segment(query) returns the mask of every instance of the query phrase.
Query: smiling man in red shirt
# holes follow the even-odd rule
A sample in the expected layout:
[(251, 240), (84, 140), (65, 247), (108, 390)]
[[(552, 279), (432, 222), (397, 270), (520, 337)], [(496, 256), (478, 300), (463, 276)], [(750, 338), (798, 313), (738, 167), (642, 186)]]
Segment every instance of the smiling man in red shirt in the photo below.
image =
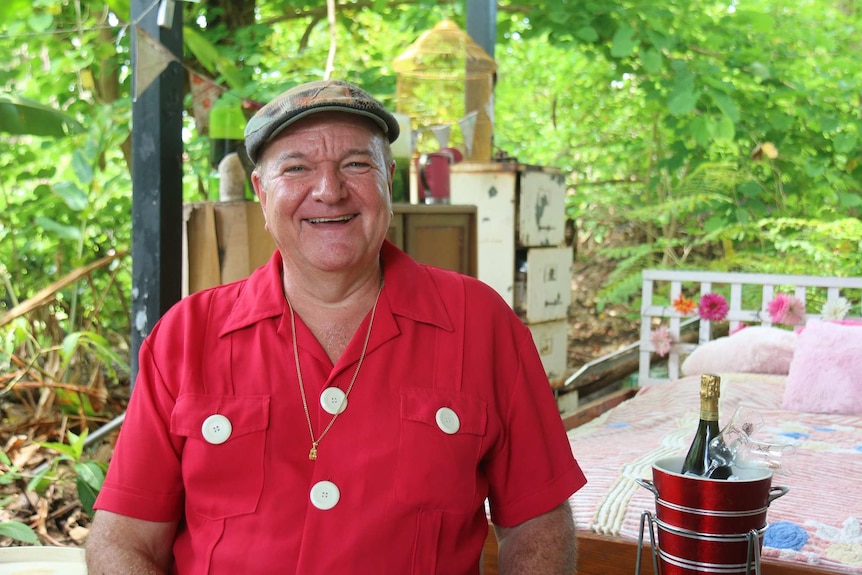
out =
[(392, 216), (390, 195), (394, 166), (389, 145), (398, 135), (398, 121), (369, 95), (345, 81), (320, 81), (292, 88), (259, 111), (246, 128), (246, 148), (256, 166), (251, 179), (278, 251), (248, 279), (188, 296), (162, 318), (141, 348), (139, 375), (102, 492), (86, 550), (90, 574), (174, 573), (179, 574), (477, 574), (487, 529), (486, 499), (500, 543), (500, 573), (573, 574), (576, 560), (573, 519), (566, 500), (586, 482), (572, 454), (530, 331), (491, 288), (472, 278), (419, 264), (384, 239)]

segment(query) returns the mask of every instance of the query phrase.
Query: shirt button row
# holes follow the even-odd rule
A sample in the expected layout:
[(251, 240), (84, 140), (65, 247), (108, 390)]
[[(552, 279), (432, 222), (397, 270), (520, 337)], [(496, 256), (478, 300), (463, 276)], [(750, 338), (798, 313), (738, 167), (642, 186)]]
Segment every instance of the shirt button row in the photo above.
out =
[[(213, 414), (206, 418), (201, 429), (204, 440), (211, 444), (216, 445), (226, 442), (232, 434), (232, 425), (229, 419), (221, 414)], [(333, 415), (343, 412), (347, 406), (347, 397), (341, 389), (336, 387), (329, 387), (321, 394), (320, 401), (321, 405), (326, 412)], [(451, 409), (447, 407), (443, 407), (437, 410), (435, 417), (438, 426), (445, 434), (456, 434), (460, 429), (460, 420), (457, 414)]]

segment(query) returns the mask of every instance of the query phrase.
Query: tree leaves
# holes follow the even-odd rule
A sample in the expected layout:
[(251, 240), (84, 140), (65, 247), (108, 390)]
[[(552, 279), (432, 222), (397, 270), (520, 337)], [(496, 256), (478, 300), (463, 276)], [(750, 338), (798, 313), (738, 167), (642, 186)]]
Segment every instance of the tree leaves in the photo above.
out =
[(217, 47), (211, 43), (201, 34), (190, 26), (185, 26), (183, 33), (184, 44), (200, 63), (212, 74), (220, 74), (232, 89), (242, 89), (244, 81), (235, 64), (221, 55)]
[(63, 240), (80, 241), (82, 238), (81, 230), (75, 226), (60, 223), (53, 219), (45, 216), (39, 216), (35, 219), (36, 223), (46, 231), (53, 234)]
[(66, 205), (72, 210), (77, 212), (83, 210), (89, 205), (89, 201), (85, 192), (75, 184), (69, 181), (60, 181), (53, 185), (53, 191), (62, 198)]
[(28, 99), (10, 94), (0, 94), (0, 131), (16, 135), (28, 135), (52, 137), (63, 137), (83, 131), (83, 126), (75, 119), (57, 110)]
[(613, 37), (611, 49), (611, 56), (617, 58), (623, 58), (629, 56), (633, 51), (637, 43), (635, 39), (635, 32), (633, 28), (624, 24), (618, 28)]
[(32, 545), (39, 545), (40, 543), (38, 536), (33, 529), (23, 523), (14, 521), (8, 522), (0, 522), (0, 537), (8, 537), (15, 540)]
[(0, 23), (5, 25), (17, 20), (22, 14), (26, 14), (30, 6), (30, 0), (5, 0), (0, 3)]
[(695, 80), (694, 76), (682, 70), (675, 78), (673, 87), (668, 97), (667, 102), (668, 109), (671, 115), (680, 116), (690, 113), (694, 110), (700, 95), (695, 89)]
[(653, 47), (651, 47), (641, 52), (641, 62), (646, 72), (650, 74), (657, 74), (661, 71), (663, 59), (660, 51)]

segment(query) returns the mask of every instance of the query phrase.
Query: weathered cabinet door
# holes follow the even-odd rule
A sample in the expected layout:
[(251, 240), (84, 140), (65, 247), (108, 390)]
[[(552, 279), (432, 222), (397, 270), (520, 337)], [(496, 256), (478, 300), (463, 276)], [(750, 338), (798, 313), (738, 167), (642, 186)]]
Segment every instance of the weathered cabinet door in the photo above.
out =
[(543, 365), (552, 387), (560, 387), (564, 382), (566, 378), (568, 339), (568, 319), (560, 319), (551, 321), (533, 324), (528, 324)]
[(393, 207), (393, 217), (387, 238), (419, 262), (477, 277), (476, 218), (476, 206), (458, 205), (417, 205), (395, 203)]
[(518, 236), (519, 244), (525, 247), (548, 246), (561, 246), (565, 240), (565, 189), (563, 175), (532, 167), (525, 167), (519, 177)]
[(567, 248), (537, 248), (527, 250), (527, 272), (526, 276), (525, 319), (528, 324), (566, 318), (571, 301), (571, 265), (572, 251)]
[[(502, 162), (475, 163), (463, 162), (451, 166), (450, 198), (453, 205), (472, 205), (477, 207), (477, 277), (490, 286), (514, 309), (530, 328), (552, 385), (560, 385), (564, 379), (567, 366), (568, 310), (571, 303), (571, 277), (572, 249), (565, 247), (565, 206), (566, 190), (563, 176), (553, 168)], [(416, 202), (415, 173), (411, 180), (411, 198)]]

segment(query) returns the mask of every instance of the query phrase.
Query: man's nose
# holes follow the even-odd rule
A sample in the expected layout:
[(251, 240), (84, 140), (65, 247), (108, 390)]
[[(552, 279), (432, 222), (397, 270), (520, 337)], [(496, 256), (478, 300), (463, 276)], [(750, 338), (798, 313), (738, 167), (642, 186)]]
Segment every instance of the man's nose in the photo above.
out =
[(346, 183), (344, 174), (339, 170), (337, 165), (327, 162), (318, 166), (318, 175), (313, 194), (317, 200), (328, 202), (335, 202), (346, 197), (347, 193)]

